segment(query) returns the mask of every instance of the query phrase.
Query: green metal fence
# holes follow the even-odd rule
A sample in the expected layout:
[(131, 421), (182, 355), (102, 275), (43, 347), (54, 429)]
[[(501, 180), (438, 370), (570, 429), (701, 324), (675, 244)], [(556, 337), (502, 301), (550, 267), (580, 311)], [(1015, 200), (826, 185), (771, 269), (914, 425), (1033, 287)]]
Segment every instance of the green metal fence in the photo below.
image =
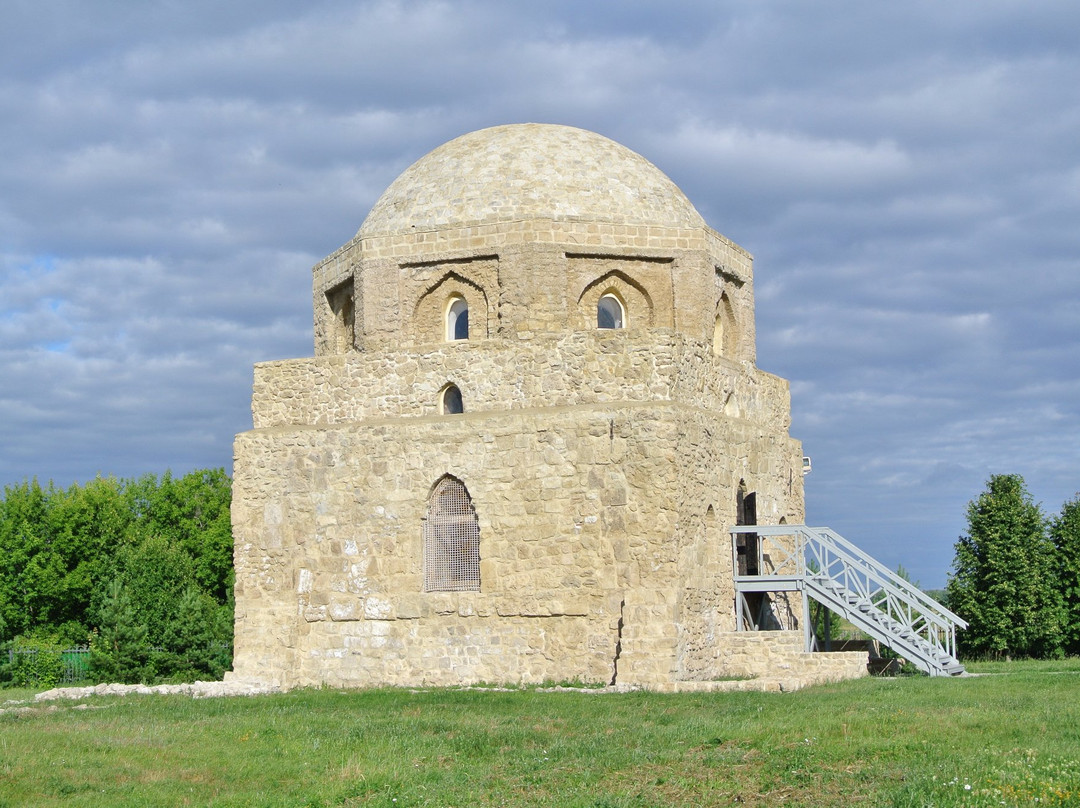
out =
[(77, 647), (62, 651), (61, 656), (64, 668), (62, 682), (66, 684), (80, 682), (89, 679), (90, 659), (90, 649), (85, 647)]
[[(29, 645), (22, 646), (10, 644), (6, 648), (0, 647), (0, 687), (16, 684), (20, 686), (45, 686), (78, 684), (92, 681), (90, 666), (90, 648), (79, 646), (64, 649), (32, 641)], [(226, 642), (210, 643), (209, 649), (216, 654), (222, 654), (227, 658), (231, 656), (231, 644)], [(149, 651), (161, 651), (164, 649), (153, 647)]]
[[(60, 648), (27, 648), (13, 647), (7, 649), (7, 660), (8, 670), (12, 672), (19, 671), (22, 677), (29, 679), (25, 684), (31, 685), (55, 682), (59, 684), (73, 684), (89, 680), (90, 649), (86, 647)], [(38, 678), (44, 681), (33, 681)]]

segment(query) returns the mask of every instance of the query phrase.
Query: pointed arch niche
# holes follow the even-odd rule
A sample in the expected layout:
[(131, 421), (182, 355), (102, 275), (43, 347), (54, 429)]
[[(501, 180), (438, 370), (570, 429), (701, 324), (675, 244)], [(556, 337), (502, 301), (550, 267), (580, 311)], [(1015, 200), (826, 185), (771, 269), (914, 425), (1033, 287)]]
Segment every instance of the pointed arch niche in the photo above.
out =
[(624, 272), (617, 270), (607, 273), (588, 284), (579, 295), (576, 328), (609, 330), (616, 329), (649, 327), (654, 324), (654, 308), (652, 299), (644, 287)]
[(356, 348), (356, 314), (354, 284), (353, 277), (325, 292), (325, 298), (329, 316), (324, 318), (326, 324), (326, 342), (330, 352), (336, 354), (342, 354)]
[(466, 265), (456, 268), (448, 268), (444, 265), (432, 266), (424, 265), (415, 272), (427, 278), (419, 287), (408, 330), (409, 338), (420, 343), (457, 342), (473, 341), (487, 337), (491, 326), (492, 314), (486, 289), (479, 282), (464, 274)]
[(738, 334), (737, 325), (732, 304), (726, 292), (724, 292), (718, 301), (714, 321), (712, 344), (713, 355), (731, 359), (735, 359), (738, 346)]

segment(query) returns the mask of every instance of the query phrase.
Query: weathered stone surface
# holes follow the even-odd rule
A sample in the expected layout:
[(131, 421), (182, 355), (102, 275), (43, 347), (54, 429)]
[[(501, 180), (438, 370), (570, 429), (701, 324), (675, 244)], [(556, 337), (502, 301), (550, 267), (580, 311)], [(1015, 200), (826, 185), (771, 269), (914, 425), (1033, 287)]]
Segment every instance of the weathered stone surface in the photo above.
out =
[[(236, 439), (233, 512), (237, 592), (235, 676), (275, 685), (432, 685), (575, 680), (629, 687), (709, 689), (728, 676), (751, 676), (778, 689), (855, 673), (850, 657), (810, 657), (790, 645), (800, 633), (736, 634), (730, 538), (739, 488), (755, 493), (759, 523), (803, 522), (801, 447), (787, 433), (790, 417), (787, 383), (755, 368), (751, 257), (705, 225), (681, 192), (646, 160), (598, 136), (566, 128), (530, 125), (477, 132), (421, 159), (384, 193), (355, 239), (314, 268), (315, 356), (256, 365), (252, 408), (254, 428)], [(426, 591), (424, 529), (433, 490), (448, 475), (465, 486), (479, 531), (479, 591)], [(447, 309), (456, 298), (468, 302), (469, 339), (447, 341)], [(597, 329), (597, 302), (614, 295), (626, 316), (622, 329)], [(461, 392), (465, 413), (443, 415), (443, 393), (451, 384)], [(512, 142), (522, 154), (499, 155)]]

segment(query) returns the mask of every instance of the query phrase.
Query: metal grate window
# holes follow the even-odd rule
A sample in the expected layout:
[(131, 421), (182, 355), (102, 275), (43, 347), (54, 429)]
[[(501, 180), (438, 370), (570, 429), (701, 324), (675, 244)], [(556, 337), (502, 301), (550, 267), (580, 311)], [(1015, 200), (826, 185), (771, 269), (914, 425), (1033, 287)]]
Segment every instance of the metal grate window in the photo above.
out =
[(436, 487), (429, 502), (423, 530), (424, 544), (424, 591), (480, 591), (479, 551), (479, 530), (478, 521), (469, 495), (465, 487), (459, 480), (447, 476)]

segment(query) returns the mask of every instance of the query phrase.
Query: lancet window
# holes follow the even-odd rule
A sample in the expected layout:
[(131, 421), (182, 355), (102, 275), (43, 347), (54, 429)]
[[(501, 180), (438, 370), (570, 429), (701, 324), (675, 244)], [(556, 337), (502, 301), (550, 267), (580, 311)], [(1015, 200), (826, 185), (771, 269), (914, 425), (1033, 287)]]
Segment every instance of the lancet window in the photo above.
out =
[(625, 327), (625, 309), (621, 301), (614, 294), (608, 293), (601, 296), (597, 305), (597, 327), (601, 329), (619, 329)]
[(467, 340), (469, 336), (468, 304), (462, 296), (455, 296), (450, 299), (446, 311), (446, 337), (447, 341)]
[(463, 483), (448, 475), (437, 484), (430, 497), (423, 529), (424, 559), (424, 588), (426, 592), (445, 591), (480, 591), (479, 525), (471, 498)]

